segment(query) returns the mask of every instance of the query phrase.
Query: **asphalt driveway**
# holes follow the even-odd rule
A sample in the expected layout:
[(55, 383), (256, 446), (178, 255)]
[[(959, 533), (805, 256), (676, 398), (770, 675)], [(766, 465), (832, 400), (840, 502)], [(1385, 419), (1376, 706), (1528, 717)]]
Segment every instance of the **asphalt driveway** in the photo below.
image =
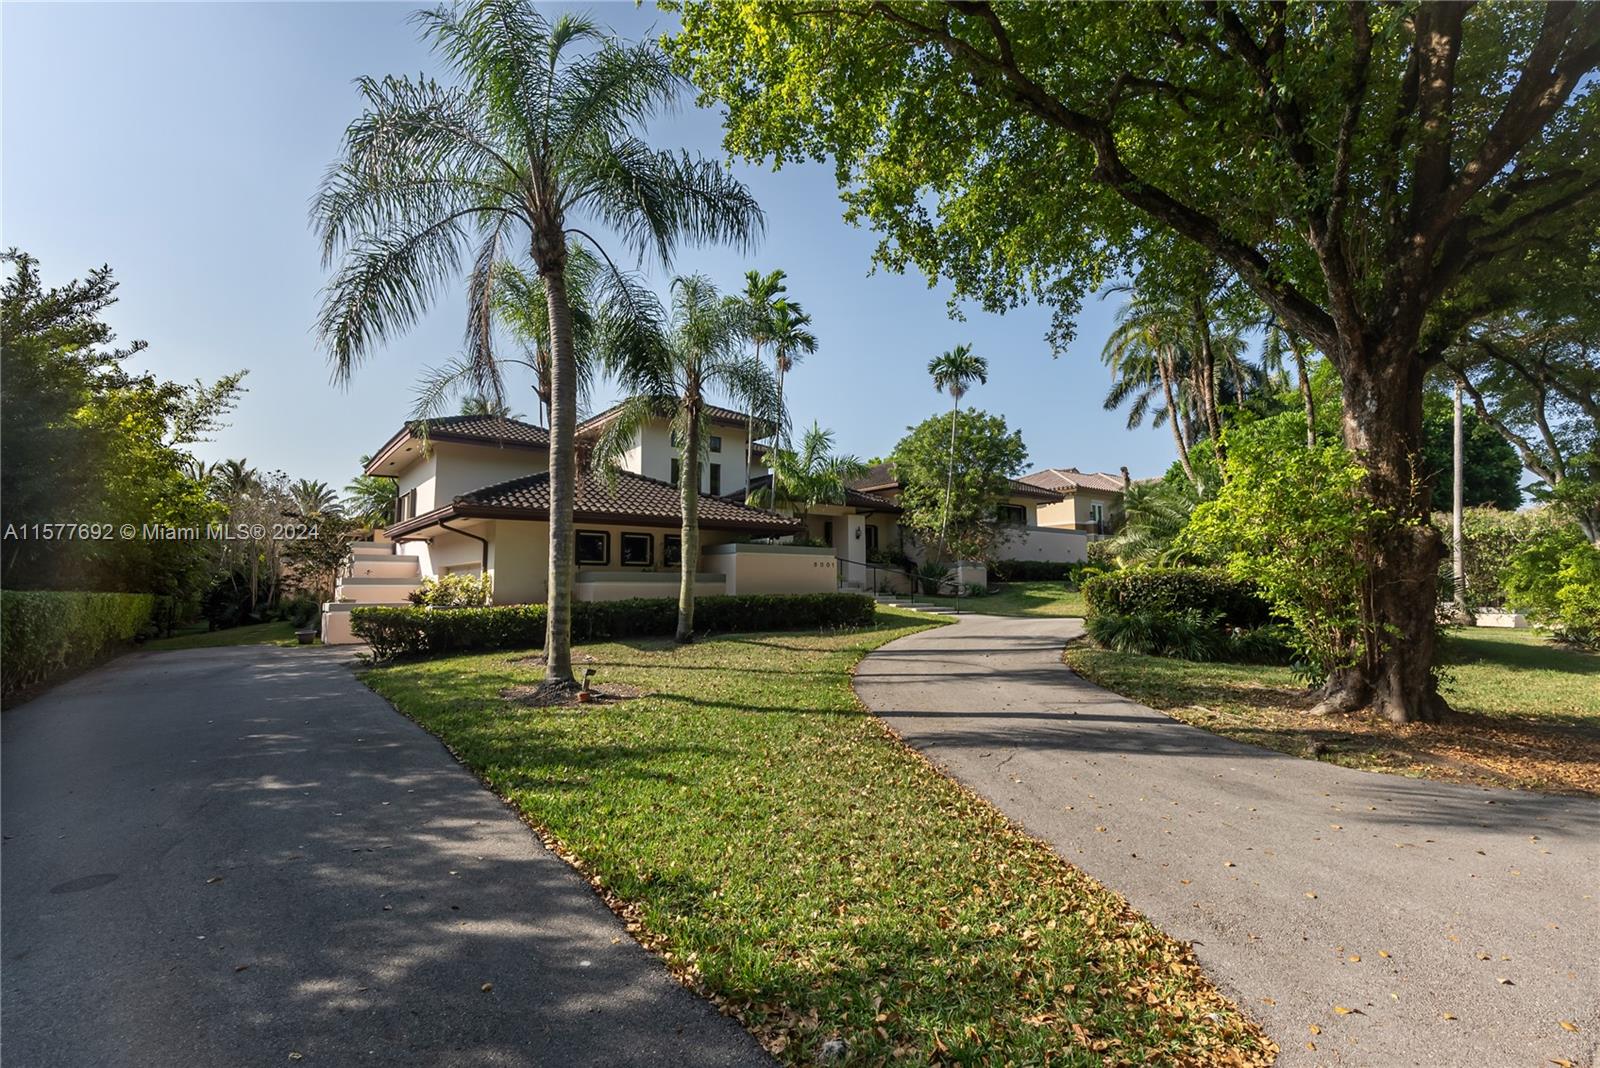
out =
[(973, 616), (884, 645), (861, 663), (854, 684), (861, 699), (908, 741), (1176, 937), (1193, 943), (1206, 970), (1279, 1041), (1284, 1065), (1594, 1065), (1600, 1046), (1600, 802), (1467, 787), (1354, 771), (1239, 744), (1185, 725), (1078, 679), (1061, 661), (1062, 643), (1081, 629), (1080, 621)]
[(239, 648), (131, 655), (65, 685), (3, 717), (3, 1020), (5, 1063), (21, 1066), (372, 1064), (439, 1065), (759, 1065), (771, 1063), (749, 1034), (679, 985), (633, 940), (587, 885), (426, 734), (357, 682), (340, 650)]

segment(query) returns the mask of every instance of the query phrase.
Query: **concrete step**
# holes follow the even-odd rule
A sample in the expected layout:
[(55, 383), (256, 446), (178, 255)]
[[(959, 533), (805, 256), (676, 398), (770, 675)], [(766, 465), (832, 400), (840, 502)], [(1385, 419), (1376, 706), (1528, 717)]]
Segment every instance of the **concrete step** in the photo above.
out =
[(359, 557), (355, 558), (347, 570), (346, 578), (385, 578), (417, 581), (421, 580), (420, 560), (415, 557), (388, 556), (367, 558)]
[(335, 600), (347, 600), (365, 604), (378, 603), (395, 603), (404, 601), (409, 594), (418, 588), (420, 581), (413, 579), (377, 577), (368, 578), (359, 577), (355, 578), (341, 578), (336, 585)]

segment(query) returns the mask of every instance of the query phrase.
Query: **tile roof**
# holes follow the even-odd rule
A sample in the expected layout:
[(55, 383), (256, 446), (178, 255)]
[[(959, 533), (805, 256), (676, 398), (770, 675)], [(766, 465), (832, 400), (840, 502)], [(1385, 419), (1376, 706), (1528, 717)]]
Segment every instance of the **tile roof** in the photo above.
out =
[[(845, 493), (845, 505), (862, 511), (881, 512), (900, 512), (904, 510), (893, 499), (847, 486)], [(751, 480), (752, 487), (769, 485), (771, 475), (760, 475)], [(725, 499), (737, 502), (743, 502), (745, 492), (742, 488), (732, 493), (725, 495)]]
[[(607, 523), (636, 523), (658, 526), (677, 523), (680, 518), (680, 491), (669, 483), (626, 472), (618, 473), (614, 486), (609, 485), (604, 475), (590, 471), (578, 471), (573, 519), (580, 522)], [(550, 507), (549, 474), (543, 472), (495, 484), (456, 496), (449, 505), (394, 526), (390, 532), (407, 533), (455, 517), (527, 519), (548, 519)], [(749, 531), (770, 534), (786, 534), (799, 529), (799, 524), (789, 517), (701, 493), (698, 518), (702, 528)]]
[(529, 449), (549, 449), (549, 436), (546, 428), (506, 417), (483, 415), (461, 415), (409, 421), (374, 454), (364, 470), (365, 474), (382, 474), (380, 468), (398, 447), (408, 440), (421, 440), (424, 436), (429, 440)]
[(1092, 490), (1121, 493), (1124, 488), (1123, 476), (1100, 472), (1083, 473), (1074, 468), (1049, 468), (1024, 476), (1022, 481), (1040, 487), (1061, 492), (1073, 492), (1079, 490)]
[[(702, 408), (708, 421), (712, 423), (742, 428), (746, 426), (750, 417), (745, 413), (717, 405), (703, 404)], [(577, 424), (577, 432), (581, 434), (597, 430), (621, 407), (619, 403)], [(756, 420), (757, 437), (764, 436), (768, 431), (767, 424), (761, 420)]]
[[(868, 491), (898, 490), (901, 485), (895, 474), (892, 463), (880, 463), (871, 466), (865, 476), (852, 482), (851, 488)], [(1060, 494), (1048, 487), (1030, 483), (1024, 480), (1010, 479), (1011, 490), (1014, 495), (1050, 500), (1060, 500)]]

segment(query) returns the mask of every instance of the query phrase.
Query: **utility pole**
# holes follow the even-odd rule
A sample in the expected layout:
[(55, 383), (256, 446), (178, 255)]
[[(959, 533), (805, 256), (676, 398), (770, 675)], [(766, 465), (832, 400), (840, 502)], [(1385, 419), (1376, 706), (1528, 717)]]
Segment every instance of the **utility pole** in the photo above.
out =
[(1452, 559), (1454, 598), (1458, 618), (1464, 622), (1471, 618), (1466, 603), (1465, 577), (1462, 538), (1464, 483), (1464, 457), (1462, 391), (1459, 382), (1455, 386), (1453, 397), (1453, 489), (1452, 512)]

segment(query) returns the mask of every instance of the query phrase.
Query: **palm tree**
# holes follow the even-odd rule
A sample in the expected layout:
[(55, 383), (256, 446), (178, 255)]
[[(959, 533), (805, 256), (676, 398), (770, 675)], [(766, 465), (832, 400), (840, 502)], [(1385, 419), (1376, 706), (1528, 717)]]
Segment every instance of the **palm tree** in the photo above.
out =
[(706, 398), (709, 391), (719, 391), (760, 419), (779, 426), (775, 381), (762, 363), (745, 352), (749, 321), (739, 302), (724, 300), (706, 277), (698, 275), (674, 279), (671, 313), (654, 349), (617, 368), (618, 377), (629, 392), (595, 446), (594, 464), (615, 474), (623, 457), (649, 422), (666, 417), (680, 446), (679, 481), (681, 505), (681, 574), (677, 632), (678, 642), (693, 640), (694, 582), (699, 555), (698, 510), (701, 462), (707, 455)]
[(781, 299), (774, 305), (769, 326), (774, 355), (777, 383), (777, 396), (780, 409), (783, 403), (783, 386), (785, 377), (804, 355), (815, 353), (819, 342), (810, 329), (811, 316), (803, 311), (798, 303)]
[(623, 292), (613, 260), (578, 222), (593, 220), (619, 236), (641, 259), (651, 250), (666, 265), (680, 241), (729, 241), (746, 246), (762, 227), (762, 213), (747, 190), (714, 161), (650, 148), (634, 133), (648, 117), (675, 98), (682, 84), (656, 43), (621, 44), (583, 17), (567, 14), (549, 23), (528, 0), (477, 0), (464, 6), (421, 11), (414, 17), (458, 81), (453, 87), (401, 76), (359, 81), (366, 109), (346, 130), (342, 154), (326, 177), (312, 209), (327, 260), (341, 262), (326, 291), (318, 327), (342, 381), (372, 348), (417, 322), (445, 286), (461, 274), (468, 251), (466, 356), (489, 398), (501, 402), (492, 319), (501, 263), (523, 258), (543, 282), (550, 334), (550, 553), (546, 677), (551, 685), (572, 686), (570, 639), (577, 390), (573, 314), (567, 276), (573, 238), (582, 238), (612, 267), (604, 284)]
[[(776, 308), (786, 290), (786, 272), (779, 269), (764, 275), (753, 269), (746, 272), (744, 290), (740, 296), (732, 299), (742, 305), (742, 309), (748, 320), (747, 335), (753, 345), (756, 361), (761, 360), (762, 346), (773, 339), (774, 316)], [(747, 420), (745, 468), (746, 474), (746, 495), (750, 492), (754, 442), (756, 435), (755, 419), (751, 415)]]
[(815, 422), (804, 434), (799, 451), (779, 447), (773, 451), (770, 484), (754, 489), (748, 499), (751, 504), (788, 511), (805, 521), (811, 509), (821, 505), (841, 505), (845, 503), (848, 483), (867, 474), (868, 465), (855, 456), (834, 454), (835, 436)]
[(1189, 353), (1183, 342), (1190, 323), (1185, 309), (1137, 295), (1117, 313), (1116, 325), (1102, 350), (1102, 361), (1110, 368), (1114, 381), (1103, 406), (1109, 411), (1132, 399), (1128, 423), (1130, 429), (1139, 425), (1150, 406), (1158, 387), (1165, 406), (1157, 409), (1152, 421), (1157, 427), (1165, 420), (1171, 427), (1181, 467), (1192, 484), (1200, 485), (1190, 460), (1189, 447), (1194, 437), (1188, 414), (1195, 399), (1189, 386)]
[[(345, 488), (346, 497), (345, 506), (349, 515), (358, 523), (376, 528), (393, 521), (395, 502), (398, 496), (398, 484), (396, 479), (362, 474), (355, 477)], [(364, 469), (371, 458), (363, 455), (360, 466)]]
[(337, 513), (341, 508), (337, 495), (326, 482), (300, 479), (289, 485), (289, 494), (299, 515), (306, 518)]
[(1268, 324), (1263, 343), (1261, 363), (1263, 371), (1272, 376), (1286, 376), (1285, 356), (1292, 358), (1296, 371), (1297, 386), (1305, 413), (1307, 426), (1306, 441), (1308, 448), (1316, 448), (1315, 402), (1308, 374), (1305, 349), (1302, 341), (1288, 332), (1274, 316)]
[(1184, 554), (1176, 545), (1177, 538), (1187, 523), (1200, 497), (1193, 484), (1187, 481), (1176, 484), (1163, 481), (1130, 484), (1123, 493), (1123, 527), (1105, 543), (1121, 565), (1140, 564), (1170, 565), (1183, 562)]
[(212, 481), (217, 497), (224, 502), (232, 504), (262, 489), (262, 480), (258, 470), (250, 466), (246, 459), (229, 459), (212, 466)]
[(941, 524), (941, 554), (944, 544), (953, 489), (953, 476), (957, 421), (960, 401), (970, 387), (975, 384), (986, 384), (988, 367), (986, 359), (972, 353), (970, 345), (961, 344), (930, 361), (928, 371), (932, 377), (936, 390), (948, 393), (952, 399), (951, 435), (947, 479), (947, 489)]

